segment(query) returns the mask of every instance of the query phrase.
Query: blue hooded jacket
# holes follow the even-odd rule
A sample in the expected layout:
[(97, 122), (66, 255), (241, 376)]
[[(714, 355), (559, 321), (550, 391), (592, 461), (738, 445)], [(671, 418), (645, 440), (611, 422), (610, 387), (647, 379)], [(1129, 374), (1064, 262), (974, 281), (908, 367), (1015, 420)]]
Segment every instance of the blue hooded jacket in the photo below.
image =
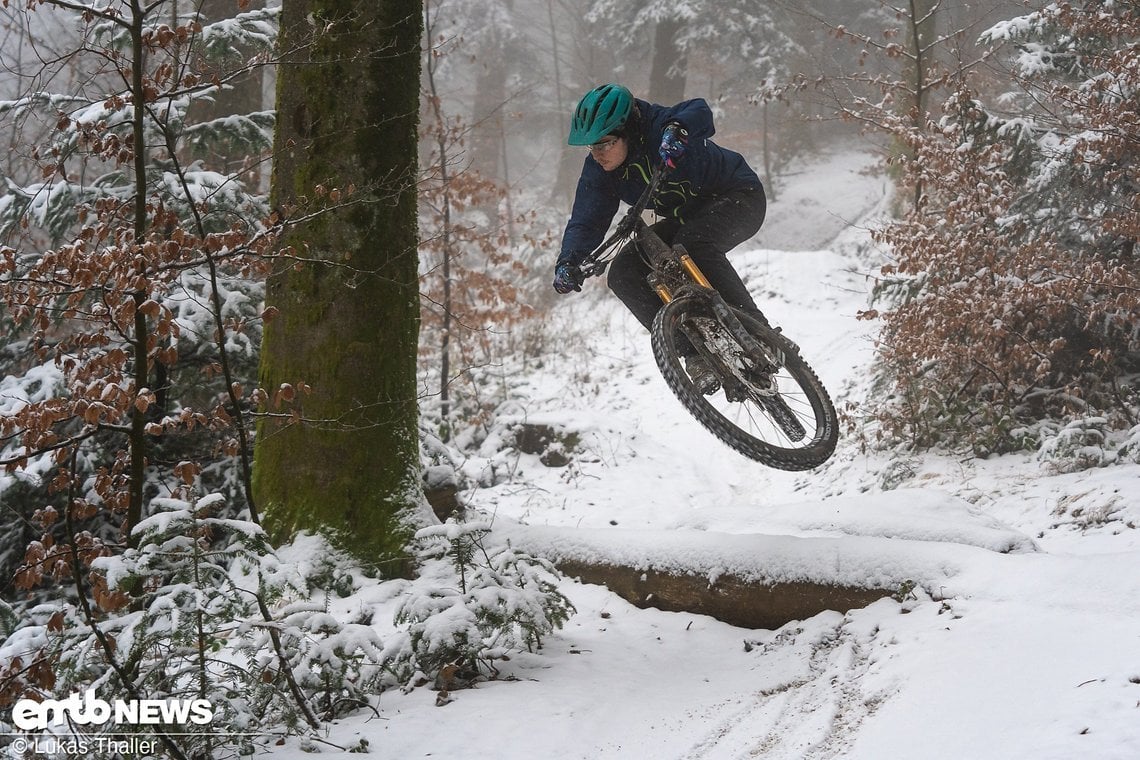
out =
[(630, 118), (636, 132), (627, 135), (628, 153), (625, 163), (608, 173), (590, 156), (586, 158), (578, 184), (570, 218), (564, 233), (559, 260), (579, 258), (602, 243), (622, 200), (632, 206), (647, 187), (653, 167), (661, 162), (658, 150), (665, 127), (672, 122), (679, 122), (689, 133), (686, 152), (659, 190), (652, 209), (662, 216), (685, 222), (685, 218), (712, 198), (733, 190), (763, 188), (760, 179), (739, 153), (718, 146), (710, 139), (715, 132), (712, 112), (705, 100), (698, 98), (667, 107), (634, 99), (641, 118)]

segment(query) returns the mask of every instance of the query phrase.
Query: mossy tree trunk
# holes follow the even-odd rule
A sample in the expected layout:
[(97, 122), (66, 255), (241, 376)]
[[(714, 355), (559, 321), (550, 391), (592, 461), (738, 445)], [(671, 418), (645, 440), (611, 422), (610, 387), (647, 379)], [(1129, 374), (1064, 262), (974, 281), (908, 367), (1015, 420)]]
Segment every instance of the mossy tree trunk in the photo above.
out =
[(282, 387), (296, 389), (293, 404), (270, 405), (259, 426), (255, 451), (254, 491), (270, 535), (281, 541), (300, 531), (322, 532), (363, 560), (390, 574), (401, 572), (403, 548), (416, 519), (426, 512), (420, 477), (415, 371), (419, 326), (417, 270), (416, 185), (418, 107), (422, 0), (283, 0), (280, 43), (284, 61), (279, 74), (277, 96), (278, 121), (272, 191), (274, 207), (297, 222), (283, 240), (301, 264), (287, 258), (268, 283), (266, 301), (278, 313), (265, 325), (260, 384), (274, 397)]

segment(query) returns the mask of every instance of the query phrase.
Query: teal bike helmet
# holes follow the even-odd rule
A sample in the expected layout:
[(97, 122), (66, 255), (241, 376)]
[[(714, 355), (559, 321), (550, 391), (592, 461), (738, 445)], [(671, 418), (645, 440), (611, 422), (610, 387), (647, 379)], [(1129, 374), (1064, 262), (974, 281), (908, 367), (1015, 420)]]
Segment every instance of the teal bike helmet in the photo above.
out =
[(573, 114), (568, 141), (569, 145), (591, 145), (617, 130), (624, 125), (632, 109), (633, 97), (629, 90), (623, 86), (611, 83), (594, 88), (580, 100)]

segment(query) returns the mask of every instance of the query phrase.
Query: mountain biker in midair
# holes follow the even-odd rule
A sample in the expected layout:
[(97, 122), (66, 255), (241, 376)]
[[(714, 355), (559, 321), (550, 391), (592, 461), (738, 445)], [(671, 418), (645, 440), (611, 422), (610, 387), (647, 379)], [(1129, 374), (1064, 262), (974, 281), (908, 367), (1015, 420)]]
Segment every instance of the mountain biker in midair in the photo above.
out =
[[(553, 287), (560, 294), (581, 290), (583, 261), (603, 240), (622, 200), (632, 205), (648, 186), (653, 167), (664, 162), (671, 172), (650, 206), (661, 218), (651, 228), (669, 245), (681, 244), (728, 303), (764, 319), (726, 253), (758, 232), (766, 214), (766, 200), (761, 180), (740, 154), (722, 147), (710, 140), (715, 132), (712, 112), (704, 98), (690, 99), (669, 107), (635, 99), (626, 87), (612, 83), (596, 87), (584, 95), (573, 112), (568, 144), (589, 147), (556, 264)], [(621, 249), (609, 266), (608, 286), (648, 330), (663, 302), (645, 281), (649, 270), (632, 242)], [(699, 356), (688, 357), (686, 367), (695, 386), (707, 394), (717, 390), (717, 377)]]

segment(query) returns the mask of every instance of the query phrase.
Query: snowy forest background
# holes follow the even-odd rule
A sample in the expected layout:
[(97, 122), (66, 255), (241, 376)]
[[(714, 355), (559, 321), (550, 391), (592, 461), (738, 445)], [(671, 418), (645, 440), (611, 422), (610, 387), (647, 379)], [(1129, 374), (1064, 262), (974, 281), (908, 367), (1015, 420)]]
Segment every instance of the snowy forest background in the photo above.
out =
[[(206, 697), (216, 710), (211, 735), (159, 736), (170, 757), (224, 757), (247, 753), (268, 736), (312, 733), (390, 689), (460, 684), (489, 677), (510, 653), (532, 649), (567, 621), (573, 609), (550, 562), (494, 541), (486, 522), (454, 520), (421, 529), (408, 549), (420, 578), (395, 608), (396, 633), (382, 637), (370, 620), (331, 615), (329, 606), (361, 583), (356, 561), (323, 544), (272, 546), (248, 500), (254, 426), (308, 387), (257, 387), (266, 274), (283, 253), (278, 242), (289, 216), (269, 203), (278, 9), (224, 0), (136, 4), (3, 1), (0, 121), (9, 148), (0, 167), (0, 493), (8, 528), (0, 544), (0, 700), (58, 698), (95, 688), (103, 699)], [(593, 84), (618, 80), (655, 103), (705, 96), (717, 112), (718, 141), (747, 155), (775, 203), (796, 168), (839, 144), (873, 152), (892, 187), (891, 218), (869, 232), (884, 261), (861, 317), (878, 329), (872, 394), (844, 404), (845, 446), (909, 456), (935, 451), (969, 459), (1022, 451), (1045, 455), (1057, 472), (1140, 463), (1140, 269), (1137, 265), (1140, 13), (1129, 3), (975, 3), (929, 0), (898, 7), (875, 0), (791, 3), (570, 0), (424, 0), (419, 150), (419, 461), (408, 462), (442, 520), (469, 490), (510, 482), (510, 456), (487, 455), (487, 446), (516, 447), (496, 420), (529, 370), (558, 363), (573, 377), (582, 326), (559, 321), (549, 276), (583, 154), (564, 146), (570, 107)], [(138, 31), (151, 92), (144, 132), (133, 131), (126, 35), (107, 15), (145, 21)], [(130, 236), (138, 186), (148, 187), (147, 239)], [(301, 573), (287, 558), (298, 552), (324, 557)], [(475, 477), (458, 464), (478, 453), (489, 465)], [(313, 187), (313, 196), (335, 205), (344, 189)], [(133, 173), (140, 139), (148, 148), (144, 177)], [(141, 324), (143, 359), (129, 336)]]

